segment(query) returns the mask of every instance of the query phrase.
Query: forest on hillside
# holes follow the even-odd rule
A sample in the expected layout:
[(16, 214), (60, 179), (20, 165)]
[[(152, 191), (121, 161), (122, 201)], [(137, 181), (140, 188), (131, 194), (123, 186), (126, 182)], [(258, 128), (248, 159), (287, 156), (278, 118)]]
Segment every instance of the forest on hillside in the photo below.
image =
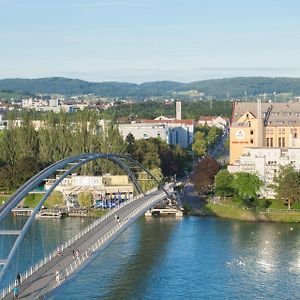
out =
[[(219, 79), (205, 80), (188, 83), (184, 83), (169, 81), (160, 81), (148, 82), (140, 84), (119, 82), (91, 82), (75, 79), (56, 77), (51, 78), (31, 79), (4, 79), (0, 80), (0, 90), (6, 90), (15, 91), (20, 93), (41, 94), (58, 94), (70, 96), (73, 95), (83, 95), (92, 94), (100, 97), (117, 98), (130, 98), (138, 100), (155, 97), (182, 98), (182, 92), (189, 91), (196, 91), (203, 94), (205, 98), (211, 98), (220, 100), (236, 98), (243, 98), (246, 93), (249, 97), (263, 94), (284, 93), (290, 93), (293, 95), (300, 95), (300, 78), (295, 78), (279, 77), (275, 78), (267, 77), (242, 77)], [(188, 99), (192, 96), (188, 95), (184, 99)]]

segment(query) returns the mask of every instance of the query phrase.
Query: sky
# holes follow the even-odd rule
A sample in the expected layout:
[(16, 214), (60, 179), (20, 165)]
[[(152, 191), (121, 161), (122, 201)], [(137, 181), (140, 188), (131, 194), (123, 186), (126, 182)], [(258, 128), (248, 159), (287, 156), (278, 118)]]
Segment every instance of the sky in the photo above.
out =
[(188, 82), (206, 79), (242, 76), (279, 76), (300, 77), (300, 0), (295, 0), (0, 0), (0, 78), (35, 78), (57, 76), (76, 78), (92, 81), (114, 81), (139, 82), (162, 80), (171, 80)]

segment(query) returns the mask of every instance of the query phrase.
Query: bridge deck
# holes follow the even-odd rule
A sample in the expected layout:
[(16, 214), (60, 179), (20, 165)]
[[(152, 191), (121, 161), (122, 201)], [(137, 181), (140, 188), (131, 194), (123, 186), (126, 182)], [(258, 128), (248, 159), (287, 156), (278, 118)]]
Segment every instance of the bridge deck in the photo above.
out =
[[(73, 250), (78, 250), (83, 253), (108, 232), (118, 225), (119, 220), (117, 220), (116, 215), (119, 217), (120, 221), (130, 218), (132, 211), (140, 208), (150, 199), (163, 193), (159, 190), (147, 195), (136, 201), (127, 204), (122, 207), (84, 235), (52, 259), (26, 279), (18, 286), (19, 291), (19, 295), (18, 299), (22, 299), (26, 300), (33, 299), (37, 297), (42, 297), (43, 293), (49, 292), (49, 284), (55, 282), (57, 279), (56, 272), (64, 269), (77, 259), (73, 257)], [(2, 299), (13, 299), (13, 293), (11, 292)]]

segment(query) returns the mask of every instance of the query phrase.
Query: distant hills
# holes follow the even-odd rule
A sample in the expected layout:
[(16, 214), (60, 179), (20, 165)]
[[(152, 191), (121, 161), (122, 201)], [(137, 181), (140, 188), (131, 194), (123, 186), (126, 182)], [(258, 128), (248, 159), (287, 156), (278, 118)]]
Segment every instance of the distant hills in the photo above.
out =
[(175, 97), (181, 95), (188, 91), (194, 90), (217, 99), (238, 98), (243, 97), (246, 93), (253, 96), (265, 93), (269, 94), (278, 93), (291, 93), (294, 95), (300, 95), (300, 78), (294, 78), (280, 77), (276, 78), (262, 77), (243, 77), (220, 79), (205, 80), (188, 83), (184, 83), (169, 81), (164, 81), (148, 82), (140, 84), (117, 82), (89, 82), (81, 80), (58, 77), (49, 77), (51, 78), (31, 79), (6, 79), (0, 80), (0, 91), (3, 90), (13, 91), (24, 94), (59, 94), (69, 96), (87, 94), (93, 94), (102, 97), (116, 98), (115, 97), (125, 98), (129, 97), (137, 99), (142, 99), (150, 97)]

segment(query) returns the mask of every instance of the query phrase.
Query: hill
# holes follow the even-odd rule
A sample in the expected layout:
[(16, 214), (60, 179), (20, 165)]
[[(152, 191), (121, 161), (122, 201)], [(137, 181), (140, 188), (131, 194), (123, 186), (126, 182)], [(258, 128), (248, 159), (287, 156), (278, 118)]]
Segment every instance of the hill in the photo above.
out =
[(140, 84), (119, 82), (89, 82), (77, 79), (71, 79), (59, 77), (50, 77), (52, 78), (30, 79), (6, 79), (0, 80), (0, 90), (6, 90), (15, 91), (20, 93), (41, 94), (60, 94), (69, 96), (73, 95), (92, 94), (102, 97), (119, 97), (123, 98), (130, 97), (138, 99), (143, 99), (149, 97), (175, 97), (181, 92), (194, 90), (211, 96), (217, 99), (225, 99), (229, 96), (235, 98), (242, 98), (246, 91), (249, 96), (254, 96), (265, 93), (269, 94), (278, 93), (291, 93), (294, 95), (300, 95), (300, 78), (291, 78), (283, 77), (279, 78), (261, 77), (243, 77), (220, 79), (205, 80), (188, 83), (184, 83), (169, 81), (164, 81), (148, 82)]

